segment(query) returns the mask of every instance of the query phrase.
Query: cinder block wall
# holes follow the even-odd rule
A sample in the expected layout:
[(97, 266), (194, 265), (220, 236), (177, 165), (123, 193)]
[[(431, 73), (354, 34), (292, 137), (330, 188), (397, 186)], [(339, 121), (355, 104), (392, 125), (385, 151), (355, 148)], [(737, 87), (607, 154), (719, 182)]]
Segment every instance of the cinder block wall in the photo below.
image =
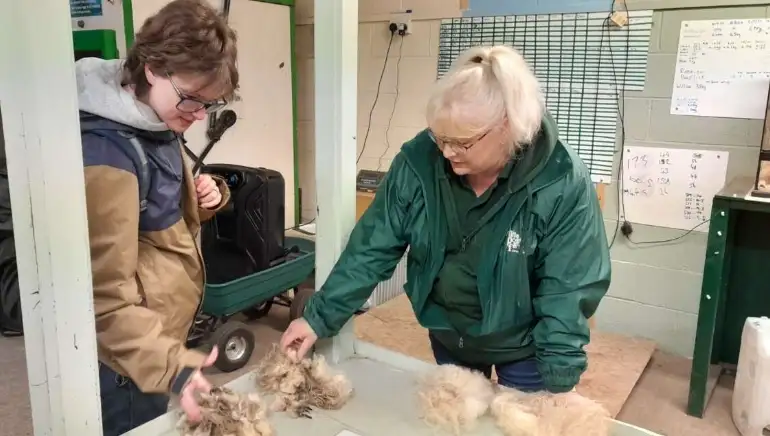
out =
[[(619, 234), (612, 249), (613, 277), (609, 295), (602, 303), (597, 314), (597, 326), (605, 330), (646, 337), (657, 341), (661, 349), (691, 357), (695, 334), (706, 243), (706, 233), (694, 232), (676, 242), (657, 245), (633, 245)], [(755, 174), (763, 123), (758, 120), (726, 119), (669, 115), (680, 27), (682, 20), (696, 20), (767, 17), (769, 10), (764, 6), (669, 10), (655, 12), (645, 91), (625, 94), (626, 145), (695, 149), (722, 150), (730, 152), (727, 179)], [(633, 241), (667, 240), (682, 235), (684, 231), (634, 224)], [(608, 238), (616, 229), (617, 206), (617, 191), (615, 185), (607, 187), (604, 213)]]
[[(439, 17), (460, 16), (459, 0), (440, 1), (434, 0), (411, 1), (391, 0), (360, 0), (359, 5), (360, 24), (359, 28), (358, 105), (358, 152), (361, 157), (358, 168), (386, 171), (402, 144), (425, 127), (424, 111), (430, 86), (435, 80), (438, 55)], [(314, 80), (312, 3), (306, 0), (297, 2), (297, 63), (299, 71), (299, 164), (303, 219), (308, 220), (315, 216), (314, 109)], [(393, 39), (381, 85), (380, 80), (386, 59), (390, 37), (387, 20), (391, 11), (399, 11), (413, 7), (415, 18), (433, 18), (415, 20), (412, 25), (413, 33), (402, 40), (398, 37)], [(370, 116), (379, 84), (380, 92), (369, 123)]]
[[(689, 357), (692, 353), (697, 318), (706, 238), (702, 232), (694, 232), (673, 244), (634, 246), (619, 235), (612, 249), (613, 279), (609, 294), (598, 309), (597, 322), (600, 329), (656, 340), (661, 349)], [(741, 175), (752, 175), (755, 169), (762, 129), (761, 121), (672, 116), (669, 111), (681, 20), (769, 17), (769, 7), (763, 6), (693, 9), (701, 4), (713, 5), (715, 0), (676, 0), (688, 9), (655, 11), (646, 86), (643, 92), (625, 94), (627, 145), (654, 146), (675, 148), (727, 150), (730, 155), (727, 179)], [(406, 37), (399, 51), (400, 41), (395, 39), (372, 120), (367, 144), (358, 169), (386, 169), (402, 143), (424, 127), (424, 109), (430, 84), (435, 80), (438, 44), (439, 18), (457, 15), (459, 1), (433, 2), (430, 9), (413, 7), (420, 18), (427, 18), (413, 22), (414, 33)], [(361, 23), (359, 29), (359, 80), (358, 146), (361, 150), (389, 39), (386, 20), (387, 12), (401, 10), (406, 0), (361, 0)], [(302, 188), (303, 216), (307, 220), (315, 215), (315, 181), (313, 115), (313, 38), (312, 11), (308, 2), (300, 2), (299, 23), (297, 27), (298, 63), (300, 74), (300, 183)], [(637, 241), (662, 240), (681, 236), (682, 231), (636, 224), (633, 237)], [(611, 238), (616, 226), (617, 207), (615, 184), (606, 188), (605, 218), (607, 234)], [(656, 3), (648, 0), (630, 0), (629, 5), (639, 4)]]

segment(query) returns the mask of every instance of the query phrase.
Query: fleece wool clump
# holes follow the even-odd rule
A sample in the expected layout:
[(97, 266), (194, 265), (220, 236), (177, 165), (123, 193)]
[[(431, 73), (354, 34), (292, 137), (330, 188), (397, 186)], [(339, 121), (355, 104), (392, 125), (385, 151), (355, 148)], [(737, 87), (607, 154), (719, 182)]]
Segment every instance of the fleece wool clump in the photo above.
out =
[(422, 378), (417, 393), (421, 417), (427, 424), (458, 435), (471, 430), (480, 418), (487, 413), (491, 414), (499, 428), (505, 436), (558, 436), (569, 435), (592, 436), (608, 436), (610, 416), (603, 406), (575, 392), (564, 394), (553, 394), (545, 392), (526, 393), (513, 389), (497, 386), (479, 372), (453, 365), (440, 365)]
[(328, 410), (340, 409), (352, 396), (354, 391), (351, 382), (342, 374), (333, 372), (321, 355), (316, 355), (311, 358), (297, 359), (296, 350), (290, 350), (286, 354), (275, 345), (272, 350), (261, 360), (256, 369), (258, 387), (263, 393), (275, 395), (275, 399), (270, 408), (275, 411), (285, 411), (294, 417), (309, 417), (309, 413), (313, 407)]
[(608, 436), (610, 416), (606, 409), (602, 405), (575, 392), (567, 394), (534, 393), (530, 394), (504, 388), (493, 400), (491, 406), (491, 412), (498, 426), (505, 436), (556, 436), (569, 435), (592, 436)]
[(199, 401), (202, 411), (202, 420), (198, 423), (190, 423), (184, 415), (180, 420), (177, 427), (182, 436), (274, 436), (274, 431), (267, 418), (267, 411), (258, 395), (253, 393), (246, 395), (237, 394), (226, 387), (213, 388), (209, 394), (201, 394)]
[(453, 365), (442, 365), (426, 374), (420, 381), (418, 389), (418, 405), (420, 410), (421, 418), (428, 424), (459, 435), (473, 428), (478, 418), (486, 413), (495, 394), (493, 385), (483, 374)]

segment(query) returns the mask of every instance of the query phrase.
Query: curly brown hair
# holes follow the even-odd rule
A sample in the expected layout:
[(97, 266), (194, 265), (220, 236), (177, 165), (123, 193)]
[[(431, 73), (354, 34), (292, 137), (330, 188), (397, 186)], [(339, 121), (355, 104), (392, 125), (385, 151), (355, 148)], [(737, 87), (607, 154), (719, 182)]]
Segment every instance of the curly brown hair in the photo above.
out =
[(128, 52), (123, 71), (123, 85), (134, 85), (136, 95), (144, 98), (150, 87), (145, 74), (145, 65), (155, 74), (160, 75), (186, 74), (208, 77), (207, 84), (218, 86), (225, 100), (232, 100), (238, 87), (239, 76), (237, 66), (237, 37), (235, 31), (229, 27), (224, 18), (204, 0), (174, 0), (166, 5), (157, 13), (146, 20), (135, 37), (135, 42)]

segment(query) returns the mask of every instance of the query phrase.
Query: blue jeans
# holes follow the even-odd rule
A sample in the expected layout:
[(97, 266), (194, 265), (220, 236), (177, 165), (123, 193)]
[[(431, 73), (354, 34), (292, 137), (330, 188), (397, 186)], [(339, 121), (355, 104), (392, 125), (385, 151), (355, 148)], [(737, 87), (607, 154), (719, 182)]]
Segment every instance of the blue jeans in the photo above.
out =
[[(532, 392), (546, 390), (541, 376), (537, 368), (536, 359), (532, 357), (524, 360), (495, 365), (498, 384), (503, 386), (517, 389), (524, 392)], [(441, 344), (432, 334), (428, 334), (435, 360), (438, 365), (447, 364), (452, 364), (480, 372), (490, 379), (493, 365), (477, 364), (469, 364), (461, 361), (453, 357), (448, 349)]]
[(144, 424), (166, 413), (170, 397), (162, 394), (148, 394), (142, 393), (134, 382), (127, 378), (118, 374), (105, 365), (99, 363), (99, 373), (101, 396), (102, 423), (104, 436), (118, 436)]

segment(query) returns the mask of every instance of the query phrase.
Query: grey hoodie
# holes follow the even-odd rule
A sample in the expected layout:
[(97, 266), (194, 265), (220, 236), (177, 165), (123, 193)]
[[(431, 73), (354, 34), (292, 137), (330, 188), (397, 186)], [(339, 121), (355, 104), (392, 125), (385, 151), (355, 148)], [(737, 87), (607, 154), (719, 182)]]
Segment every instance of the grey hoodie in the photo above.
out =
[(154, 111), (147, 105), (138, 101), (132, 91), (121, 86), (123, 60), (106, 60), (95, 58), (84, 58), (76, 62), (76, 74), (78, 93), (79, 109), (125, 125), (148, 131), (169, 131), (168, 126), (160, 120)]

